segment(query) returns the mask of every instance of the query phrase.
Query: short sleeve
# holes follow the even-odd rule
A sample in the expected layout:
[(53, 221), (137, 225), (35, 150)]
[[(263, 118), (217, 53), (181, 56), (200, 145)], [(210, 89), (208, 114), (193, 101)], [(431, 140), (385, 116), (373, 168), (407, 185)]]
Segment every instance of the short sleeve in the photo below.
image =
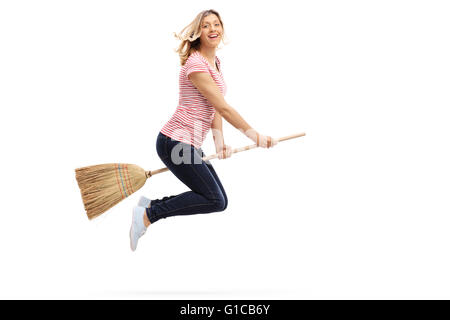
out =
[(210, 72), (204, 61), (199, 57), (195, 55), (196, 56), (191, 55), (187, 60), (185, 64), (186, 70), (186, 77), (188, 77), (190, 73), (195, 72), (203, 72), (210, 73)]

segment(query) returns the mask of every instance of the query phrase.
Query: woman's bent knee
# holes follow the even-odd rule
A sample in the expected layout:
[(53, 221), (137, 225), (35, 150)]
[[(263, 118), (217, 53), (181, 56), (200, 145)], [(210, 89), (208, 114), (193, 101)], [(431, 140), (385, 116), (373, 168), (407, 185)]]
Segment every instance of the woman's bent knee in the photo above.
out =
[(228, 204), (228, 200), (226, 196), (224, 198), (224, 206), (223, 210), (225, 210), (227, 208)]
[(214, 200), (215, 210), (215, 212), (221, 212), (225, 210), (227, 206), (227, 201), (225, 197), (224, 197), (222, 193), (221, 196), (218, 198)]

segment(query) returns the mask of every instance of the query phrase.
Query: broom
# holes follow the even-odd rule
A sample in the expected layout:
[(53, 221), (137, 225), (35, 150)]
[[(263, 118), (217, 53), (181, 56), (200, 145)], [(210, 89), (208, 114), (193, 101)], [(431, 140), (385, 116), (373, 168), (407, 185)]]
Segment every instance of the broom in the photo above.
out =
[[(83, 167), (75, 169), (77, 182), (80, 189), (83, 202), (88, 218), (92, 219), (97, 217), (115, 205), (141, 188), (145, 183), (147, 179), (156, 174), (168, 171), (168, 168), (163, 168), (151, 171), (146, 171), (137, 165), (122, 163), (111, 163), (107, 164), (103, 164)], [(233, 149), (232, 153), (240, 152), (256, 148), (258, 144), (255, 144), (244, 147)], [(303, 136), (306, 133), (299, 133), (277, 139), (283, 141)], [(219, 157), (219, 153), (201, 158), (206, 161)]]

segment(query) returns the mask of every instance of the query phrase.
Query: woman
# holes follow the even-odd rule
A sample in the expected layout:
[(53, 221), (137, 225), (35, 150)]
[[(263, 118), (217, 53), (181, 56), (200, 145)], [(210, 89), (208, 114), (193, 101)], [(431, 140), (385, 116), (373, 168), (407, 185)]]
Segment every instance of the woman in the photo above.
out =
[(212, 130), (216, 151), (219, 155), (219, 159), (224, 159), (231, 156), (231, 148), (225, 144), (222, 132), (222, 117), (252, 140), (260, 147), (270, 148), (278, 142), (269, 136), (261, 135), (248, 124), (235, 109), (228, 105), (224, 99), (226, 89), (219, 58), (215, 56), (216, 50), (224, 35), (223, 23), (218, 12), (214, 10), (207, 10), (199, 13), (192, 23), (183, 29), (177, 37), (182, 41), (177, 51), (181, 60), (179, 105), (171, 118), (160, 131), (156, 143), (156, 149), (159, 156), (169, 170), (192, 190), (187, 192), (157, 200), (151, 200), (141, 196), (138, 206), (133, 209), (132, 220), (130, 231), (130, 245), (132, 250), (136, 250), (138, 239), (143, 235), (150, 224), (169, 216), (217, 212), (225, 210), (228, 200), (224, 189), (211, 163), (201, 160), (204, 155), (201, 146), (208, 132)]

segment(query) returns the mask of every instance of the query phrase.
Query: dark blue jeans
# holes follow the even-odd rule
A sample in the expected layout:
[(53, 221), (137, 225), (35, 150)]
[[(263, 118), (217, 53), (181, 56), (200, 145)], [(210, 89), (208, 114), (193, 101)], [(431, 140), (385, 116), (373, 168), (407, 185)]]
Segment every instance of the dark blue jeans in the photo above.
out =
[(178, 215), (188, 215), (204, 213), (220, 212), (226, 209), (228, 201), (225, 191), (213, 167), (209, 161), (205, 162), (201, 158), (205, 156), (201, 148), (196, 148), (192, 145), (177, 141), (165, 135), (160, 132), (157, 137), (156, 146), (157, 154), (169, 170), (191, 190), (177, 195), (174, 195), (155, 200), (151, 200), (150, 208), (147, 208), (147, 216), (152, 224), (160, 219)]

